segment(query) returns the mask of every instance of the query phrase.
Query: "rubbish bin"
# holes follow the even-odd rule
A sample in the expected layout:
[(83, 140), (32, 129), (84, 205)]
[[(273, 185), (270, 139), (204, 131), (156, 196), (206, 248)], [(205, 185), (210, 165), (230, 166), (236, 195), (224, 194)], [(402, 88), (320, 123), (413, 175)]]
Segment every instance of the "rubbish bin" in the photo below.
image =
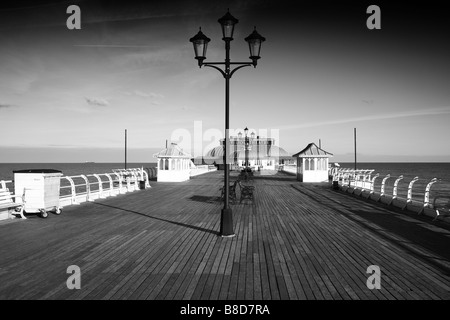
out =
[(42, 217), (45, 218), (48, 216), (47, 211), (54, 210), (56, 214), (60, 214), (61, 210), (59, 202), (60, 184), (60, 179), (62, 175), (62, 171), (51, 169), (29, 169), (27, 170), (23, 170), (13, 171), (14, 175), (14, 186), (16, 194), (24, 195), (25, 204), (24, 205), (24, 211), (27, 213), (36, 213), (40, 212)]
[(144, 180), (140, 180), (139, 182), (139, 186), (140, 190), (145, 190), (145, 181)]

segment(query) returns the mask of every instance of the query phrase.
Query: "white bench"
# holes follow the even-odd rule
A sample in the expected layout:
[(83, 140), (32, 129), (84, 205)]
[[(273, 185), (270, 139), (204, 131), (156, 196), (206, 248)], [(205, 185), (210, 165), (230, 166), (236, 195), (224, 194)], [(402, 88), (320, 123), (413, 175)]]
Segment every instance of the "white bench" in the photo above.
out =
[[(23, 215), (24, 205), (21, 203), (17, 203), (12, 200), (15, 198), (24, 198), (21, 196), (15, 195), (10, 192), (8, 188), (4, 188), (6, 189), (0, 189), (0, 211), (7, 209), (9, 214), (9, 210), (13, 209), (19, 214), (20, 214), (21, 218), (25, 219), (27, 218)], [(19, 211), (16, 210), (19, 209)]]

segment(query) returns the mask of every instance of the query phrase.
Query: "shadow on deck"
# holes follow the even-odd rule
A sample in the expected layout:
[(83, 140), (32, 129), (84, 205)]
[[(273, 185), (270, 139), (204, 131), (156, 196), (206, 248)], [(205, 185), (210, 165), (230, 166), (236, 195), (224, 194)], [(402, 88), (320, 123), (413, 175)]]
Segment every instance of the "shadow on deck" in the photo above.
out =
[[(60, 216), (51, 216), (47, 219), (33, 218), (15, 223), (0, 224), (0, 299), (67, 299), (230, 300), (356, 300), (379, 299), (395, 300), (426, 299), (450, 299), (449, 255), (450, 233), (444, 226), (405, 214), (397, 213), (334, 191), (326, 185), (298, 183), (293, 176), (278, 172), (273, 175), (256, 175), (251, 183), (256, 187), (253, 205), (232, 204), (235, 238), (219, 237), (221, 201), (217, 201), (223, 181), (223, 171), (216, 171), (179, 183), (152, 183), (152, 188), (76, 206), (67, 207)], [(66, 269), (71, 265), (80, 266), (82, 276), (82, 289), (68, 290)], [(372, 290), (367, 287), (367, 268), (372, 265), (380, 266), (382, 290)], [(232, 172), (233, 179), (238, 175)]]

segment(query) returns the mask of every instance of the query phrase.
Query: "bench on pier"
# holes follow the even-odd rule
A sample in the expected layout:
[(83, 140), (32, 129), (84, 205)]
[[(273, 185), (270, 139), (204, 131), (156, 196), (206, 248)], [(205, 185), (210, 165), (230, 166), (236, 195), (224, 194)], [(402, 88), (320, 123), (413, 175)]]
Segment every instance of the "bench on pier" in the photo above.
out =
[(17, 203), (12, 199), (19, 198), (24, 198), (21, 196), (15, 195), (10, 192), (8, 188), (4, 188), (6, 189), (0, 189), (0, 211), (7, 209), (9, 214), (10, 210), (15, 210), (21, 217), (21, 218), (25, 219), (27, 218), (23, 215), (24, 205), (21, 203)]
[(238, 179), (244, 181), (248, 181), (253, 180), (253, 175), (254, 177), (253, 171), (250, 169), (242, 169), (240, 175), (239, 173)]
[[(236, 200), (236, 187), (238, 182), (237, 179), (234, 183), (230, 183), (229, 188), (229, 200), (231, 200), (233, 204)], [(220, 188), (221, 192), (221, 200), (224, 201), (225, 197), (225, 188), (223, 187)]]
[[(437, 219), (441, 216), (441, 217), (450, 216), (450, 196), (444, 195), (438, 195), (434, 198), (433, 203), (433, 208), (436, 212), (436, 216), (433, 220), (433, 221)], [(436, 202), (439, 199), (446, 199), (448, 200), (447, 203), (442, 203), (437, 205)]]
[(236, 181), (238, 182), (241, 192), (240, 198), (240, 202), (241, 204), (243, 200), (251, 200), (253, 203), (254, 197), (254, 193), (255, 187), (253, 186), (245, 185), (241, 184), (241, 181), (239, 180)]

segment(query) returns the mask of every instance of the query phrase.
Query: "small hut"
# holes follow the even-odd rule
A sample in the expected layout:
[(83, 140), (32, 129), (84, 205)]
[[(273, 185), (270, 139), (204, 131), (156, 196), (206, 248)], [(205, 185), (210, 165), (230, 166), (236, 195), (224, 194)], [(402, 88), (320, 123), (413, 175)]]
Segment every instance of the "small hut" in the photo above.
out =
[(178, 182), (185, 181), (190, 179), (191, 155), (185, 152), (175, 143), (171, 143), (169, 147), (153, 155), (156, 158), (158, 158), (157, 163), (157, 182)]
[(310, 143), (304, 149), (297, 153), (292, 156), (297, 158), (297, 180), (303, 182), (323, 182), (328, 181), (328, 159), (334, 155), (320, 148), (314, 143)]

